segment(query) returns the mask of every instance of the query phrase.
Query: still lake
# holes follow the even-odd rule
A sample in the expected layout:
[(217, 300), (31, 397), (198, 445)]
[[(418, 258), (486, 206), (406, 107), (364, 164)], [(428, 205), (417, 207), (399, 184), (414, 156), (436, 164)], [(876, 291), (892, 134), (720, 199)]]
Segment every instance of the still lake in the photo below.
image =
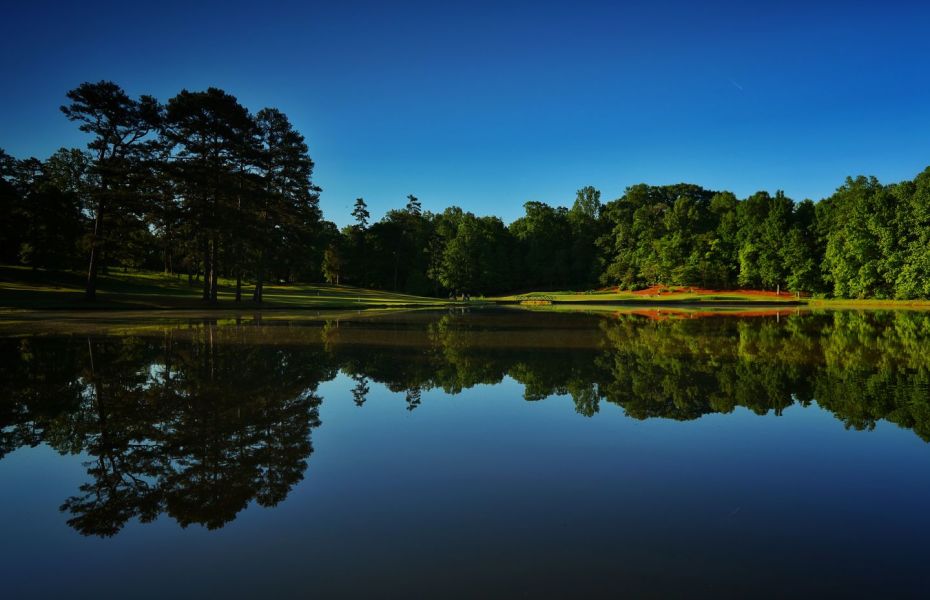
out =
[(52, 315), (52, 319), (0, 319), (0, 579), (3, 597), (580, 597), (897, 597), (920, 596), (930, 587), (930, 313), (836, 311), (704, 316), (614, 310), (595, 314), (493, 310), (291, 315)]

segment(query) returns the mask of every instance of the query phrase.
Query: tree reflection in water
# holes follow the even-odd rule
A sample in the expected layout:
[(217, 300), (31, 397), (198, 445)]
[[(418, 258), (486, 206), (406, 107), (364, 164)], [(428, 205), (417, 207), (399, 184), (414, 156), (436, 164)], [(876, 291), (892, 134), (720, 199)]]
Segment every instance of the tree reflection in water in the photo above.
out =
[(86, 535), (114, 536), (132, 518), (147, 523), (166, 513), (183, 527), (196, 523), (212, 529), (228, 523), (251, 502), (274, 507), (302, 479), (312, 452), (311, 431), (320, 425), (318, 385), (342, 371), (352, 379), (351, 399), (363, 407), (374, 381), (401, 395), (409, 411), (426, 401), (422, 392), (438, 388), (451, 395), (479, 384), (497, 384), (507, 375), (521, 384), (526, 401), (569, 394), (579, 414), (592, 417), (607, 404), (618, 405), (629, 417), (687, 420), (744, 407), (756, 413), (779, 415), (789, 405), (818, 403), (851, 429), (872, 429), (880, 419), (893, 422), (930, 442), (930, 315), (914, 312), (839, 312), (797, 315), (782, 319), (725, 317), (656, 320), (630, 314), (590, 315), (479, 312), (470, 314), (434, 314), (325, 322), (239, 320), (225, 325), (210, 320), (79, 334), (0, 338), (0, 457), (17, 448), (45, 443), (62, 454), (85, 453), (88, 481), (62, 505), (72, 527)]
[(90, 479), (61, 508), (71, 514), (68, 523), (83, 534), (114, 535), (133, 517), (147, 523), (164, 512), (184, 527), (195, 522), (212, 529), (231, 521), (252, 500), (263, 506), (275, 506), (302, 479), (312, 449), (310, 431), (319, 425), (317, 383), (334, 375), (319, 359), (323, 352), (317, 346), (279, 346), (241, 343), (242, 327), (218, 327), (209, 321), (183, 333), (167, 330), (157, 337), (135, 335), (103, 337), (3, 340), (3, 379), (13, 384), (4, 386), (2, 454), (21, 446), (45, 442), (62, 453), (85, 453), (91, 458), (85, 464)]

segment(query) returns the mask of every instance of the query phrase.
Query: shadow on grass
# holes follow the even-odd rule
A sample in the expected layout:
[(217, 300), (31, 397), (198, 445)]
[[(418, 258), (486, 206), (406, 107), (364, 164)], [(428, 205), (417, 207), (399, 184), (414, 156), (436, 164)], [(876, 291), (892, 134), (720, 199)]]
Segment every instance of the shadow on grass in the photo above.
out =
[(236, 304), (234, 281), (220, 279), (218, 290), (218, 303), (210, 304), (202, 300), (200, 282), (188, 285), (186, 278), (151, 272), (112, 272), (99, 276), (97, 301), (89, 302), (84, 299), (84, 275), (76, 272), (55, 272), (0, 265), (0, 308), (36, 310), (55, 309), (202, 309), (225, 308), (263, 309), (284, 308), (295, 309), (306, 308), (313, 309), (421, 306), (437, 306), (449, 304), (446, 300), (351, 287), (320, 284), (268, 285), (265, 289), (265, 302), (258, 304), (251, 301), (252, 286), (242, 286), (242, 302)]

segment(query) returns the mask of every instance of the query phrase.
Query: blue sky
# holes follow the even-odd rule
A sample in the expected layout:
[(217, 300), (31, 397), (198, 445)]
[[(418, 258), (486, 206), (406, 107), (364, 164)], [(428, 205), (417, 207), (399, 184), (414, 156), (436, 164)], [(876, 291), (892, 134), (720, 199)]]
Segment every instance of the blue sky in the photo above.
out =
[(577, 188), (594, 184), (611, 200), (631, 184), (691, 182), (745, 196), (759, 189), (782, 189), (796, 199), (828, 196), (849, 174), (873, 174), (887, 182), (911, 177), (930, 164), (930, 3), (922, 2), (588, 2), (300, 2), (190, 2), (10, 2), (0, 23), (0, 54), (4, 83), (0, 88), (0, 146), (15, 156), (46, 156), (60, 146), (84, 144), (81, 134), (57, 111), (67, 90), (86, 80), (112, 79), (134, 94), (150, 93), (165, 101), (180, 89), (225, 88), (254, 112), (267, 105), (283, 109), (308, 139), (327, 218), (346, 225), (354, 198), (364, 196), (376, 218), (414, 192), (431, 211), (455, 204), (480, 214), (498, 214), (508, 222), (519, 216), (527, 199), (569, 205)]

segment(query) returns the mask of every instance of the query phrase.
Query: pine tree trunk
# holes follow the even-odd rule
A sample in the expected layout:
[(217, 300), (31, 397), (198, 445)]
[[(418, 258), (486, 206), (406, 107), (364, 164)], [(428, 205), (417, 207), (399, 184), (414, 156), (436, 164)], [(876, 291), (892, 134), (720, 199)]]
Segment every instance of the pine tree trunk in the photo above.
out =
[(205, 301), (209, 301), (210, 297), (210, 276), (211, 264), (209, 248), (209, 241), (204, 240), (203, 252), (204, 274), (202, 290), (202, 299)]
[(96, 297), (97, 278), (100, 255), (100, 237), (102, 234), (102, 225), (103, 215), (102, 206), (98, 206), (96, 217), (94, 223), (94, 229), (91, 241), (91, 249), (85, 293), (85, 299), (89, 301), (94, 301)]
[(214, 304), (217, 302), (218, 294), (218, 276), (216, 239), (214, 238), (211, 243), (211, 267), (210, 290), (210, 302)]
[(257, 277), (255, 287), (253, 293), (253, 301), (260, 304), (263, 300), (263, 290), (264, 268), (264, 250), (262, 250), (259, 256), (259, 261), (257, 271)]

